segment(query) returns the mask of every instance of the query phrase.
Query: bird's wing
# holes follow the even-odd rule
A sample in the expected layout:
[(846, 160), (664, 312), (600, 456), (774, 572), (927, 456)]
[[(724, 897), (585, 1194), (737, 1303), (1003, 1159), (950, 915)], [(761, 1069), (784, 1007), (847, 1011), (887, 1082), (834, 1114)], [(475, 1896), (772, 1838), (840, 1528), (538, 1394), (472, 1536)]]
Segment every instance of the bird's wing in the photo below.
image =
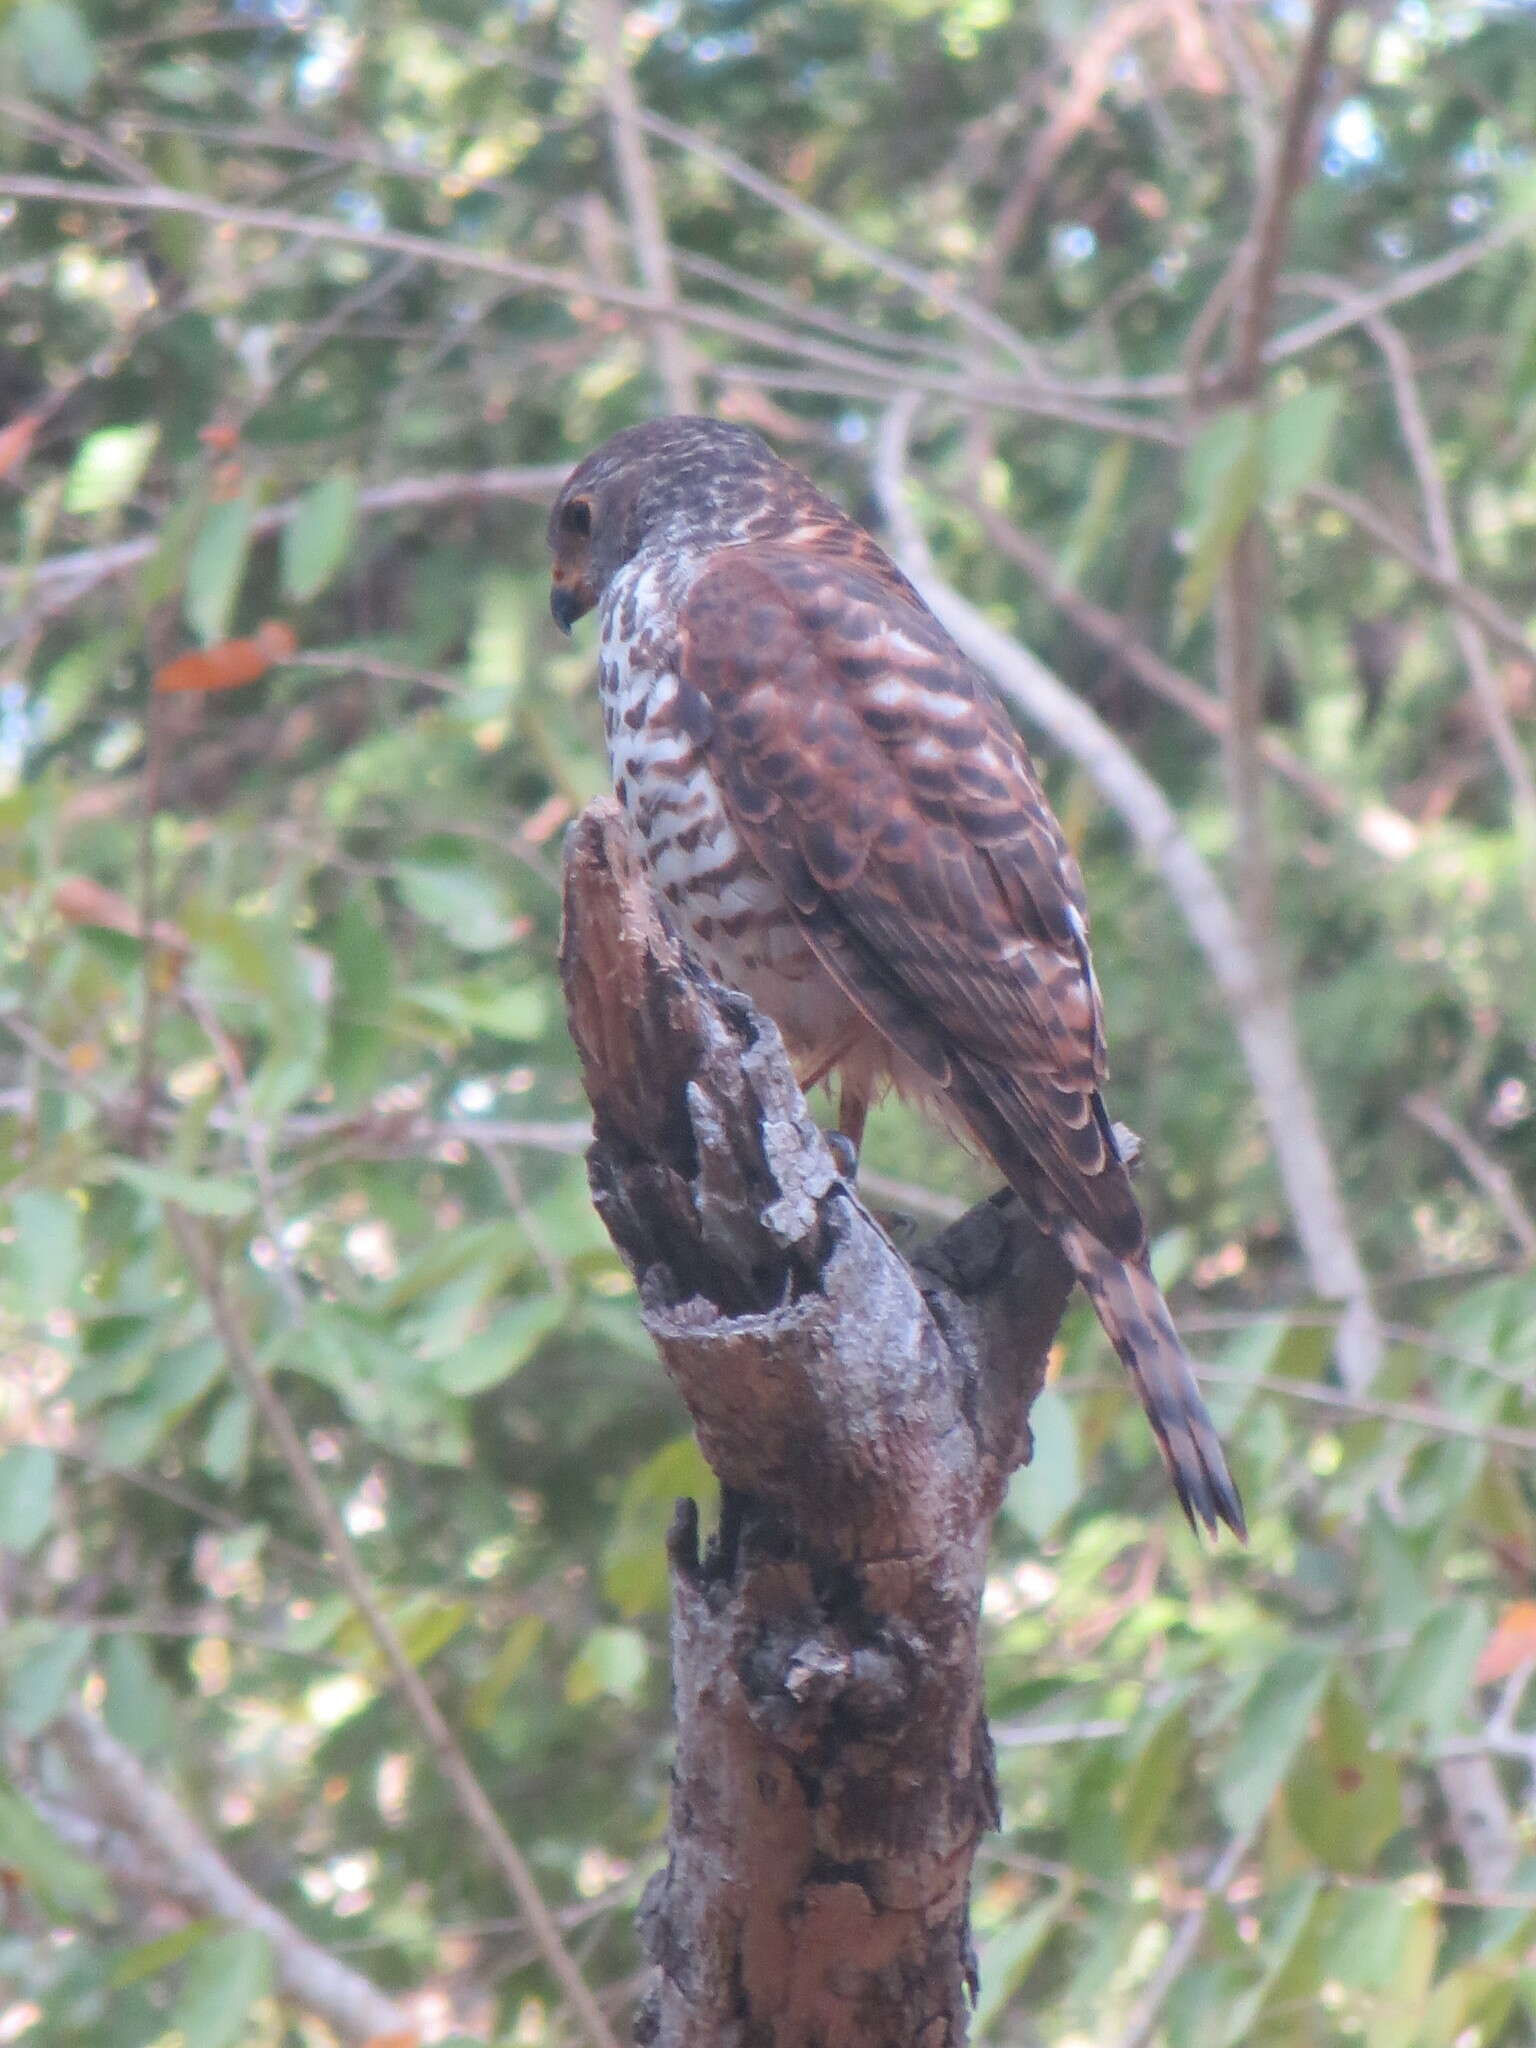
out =
[(861, 1010), (944, 1090), (1009, 1179), (1043, 1177), (1076, 1218), (1115, 1247), (1141, 1243), (1140, 1221), (1097, 1091), (1105, 1070), (1102, 1017), (1088, 952), (1081, 881), (1022, 744), (985, 683), (897, 574), (874, 562), (780, 542), (725, 548), (692, 584), (678, 623), (680, 683), (707, 734), (706, 750), (734, 826), (784, 890), (817, 954)]

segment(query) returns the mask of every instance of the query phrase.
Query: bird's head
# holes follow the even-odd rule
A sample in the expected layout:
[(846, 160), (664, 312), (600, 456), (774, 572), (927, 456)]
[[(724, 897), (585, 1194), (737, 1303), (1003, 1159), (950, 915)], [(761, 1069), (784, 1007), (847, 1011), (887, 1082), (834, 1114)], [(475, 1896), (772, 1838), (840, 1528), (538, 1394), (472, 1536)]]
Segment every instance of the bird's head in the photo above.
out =
[(550, 612), (564, 632), (599, 603), (615, 574), (644, 551), (714, 547), (765, 532), (768, 521), (815, 492), (806, 480), (776, 458), (761, 437), (750, 429), (701, 417), (672, 416), (619, 431), (581, 462), (568, 479), (552, 507), (547, 536), (553, 558)]

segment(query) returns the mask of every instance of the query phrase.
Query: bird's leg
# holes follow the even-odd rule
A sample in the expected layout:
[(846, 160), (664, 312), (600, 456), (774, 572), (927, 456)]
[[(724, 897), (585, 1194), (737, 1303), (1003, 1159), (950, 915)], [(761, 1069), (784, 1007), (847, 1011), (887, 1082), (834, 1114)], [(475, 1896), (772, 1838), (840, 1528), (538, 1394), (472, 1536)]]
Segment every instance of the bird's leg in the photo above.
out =
[(828, 1133), (828, 1143), (844, 1177), (851, 1181), (856, 1178), (869, 1102), (869, 1091), (845, 1079), (840, 1091), (838, 1128), (836, 1133)]

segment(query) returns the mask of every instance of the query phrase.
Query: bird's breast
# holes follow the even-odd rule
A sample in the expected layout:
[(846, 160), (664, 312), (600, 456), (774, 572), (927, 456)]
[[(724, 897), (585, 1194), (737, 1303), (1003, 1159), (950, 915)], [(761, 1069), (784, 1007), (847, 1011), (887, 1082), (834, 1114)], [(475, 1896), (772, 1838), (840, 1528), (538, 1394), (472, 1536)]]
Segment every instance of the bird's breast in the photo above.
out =
[(709, 761), (707, 735), (696, 698), (678, 678), (671, 594), (655, 587), (656, 572), (643, 572), (624, 587), (622, 578), (605, 601), (598, 679), (613, 784), (669, 918), (712, 977), (744, 992), (776, 1021), (793, 1052), (812, 1052), (845, 1028), (851, 1007), (816, 958), (786, 897), (736, 832)]

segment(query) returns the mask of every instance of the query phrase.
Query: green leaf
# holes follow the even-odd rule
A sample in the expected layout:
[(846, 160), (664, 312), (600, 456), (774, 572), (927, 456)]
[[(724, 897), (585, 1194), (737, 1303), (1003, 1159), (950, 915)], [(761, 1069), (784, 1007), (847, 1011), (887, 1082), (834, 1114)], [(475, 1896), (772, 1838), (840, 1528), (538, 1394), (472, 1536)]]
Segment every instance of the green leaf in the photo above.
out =
[(96, 79), (99, 67), (98, 49), (77, 7), (65, 0), (25, 0), (15, 11), (10, 36), (31, 87), (43, 97), (74, 104), (84, 98)]
[(483, 694), (489, 705), (508, 703), (521, 685), (525, 663), (530, 617), (535, 600), (528, 580), (494, 568), (482, 578), (477, 597), (474, 622), (469, 644), (468, 677), (477, 696)]
[(386, 1025), (393, 998), (393, 958), (375, 913), (373, 891), (362, 888), (349, 895), (324, 934), (335, 968), (326, 1074), (340, 1097), (366, 1093), (378, 1082), (391, 1040)]
[(295, 516), (282, 531), (279, 544), (280, 587), (285, 598), (295, 603), (307, 602), (326, 587), (346, 559), (355, 529), (359, 482), (352, 472), (341, 469), (312, 486), (303, 496)]
[(1370, 1992), (1389, 1986), (1395, 1978), (1415, 1901), (1391, 1884), (1365, 1885), (1337, 1895), (1322, 1946), (1322, 1961), (1325, 1974), (1349, 1988)]
[(649, 1662), (649, 1651), (644, 1637), (637, 1630), (625, 1627), (602, 1627), (591, 1632), (567, 1672), (564, 1697), (571, 1706), (583, 1705), (604, 1694), (628, 1703), (634, 1700), (644, 1682)]
[(232, 1930), (197, 1945), (192, 1952), (169, 2020), (172, 2027), (179, 2029), (189, 2048), (232, 2048), (239, 2041), (253, 2007), (271, 1991), (273, 1969), (267, 1938), (250, 1930)]
[(110, 1973), (109, 1981), (114, 1988), (123, 1989), (159, 1973), (181, 1961), (200, 1944), (218, 1934), (224, 1924), (212, 1918), (192, 1921), (159, 1938), (139, 1944), (119, 1954)]
[(436, 1378), (445, 1391), (462, 1397), (474, 1395), (510, 1377), (533, 1356), (548, 1335), (561, 1326), (567, 1316), (567, 1304), (560, 1295), (547, 1295), (516, 1304), (496, 1316), (486, 1328), (461, 1343), (435, 1363)]
[(217, 1341), (211, 1337), (168, 1350), (158, 1357), (131, 1396), (103, 1410), (98, 1449), (107, 1460), (125, 1466), (134, 1465), (150, 1455), (172, 1428), (196, 1406), (223, 1371), (223, 1354)]
[(176, 1727), (173, 1696), (156, 1671), (143, 1639), (130, 1634), (110, 1634), (104, 1639), (98, 1660), (106, 1688), (103, 1716), (108, 1728), (121, 1742), (141, 1755), (153, 1755), (168, 1748), (175, 1736)]
[(1025, 1980), (1044, 1945), (1071, 1906), (1071, 1894), (1064, 1887), (1032, 1905), (981, 1943), (978, 1962), (980, 1989), (973, 2015), (973, 2035), (978, 2040), (994, 2039), (993, 2027)]
[(414, 915), (435, 926), (466, 951), (490, 951), (502, 949), (516, 937), (513, 908), (501, 883), (466, 863), (401, 860), (392, 868), (393, 880), (404, 902)]
[(1251, 1827), (1262, 1815), (1296, 1755), (1328, 1681), (1330, 1666), (1325, 1655), (1305, 1647), (1282, 1652), (1267, 1668), (1244, 1705), (1235, 1740), (1216, 1781), (1218, 1802), (1227, 1824), (1237, 1833)]
[(92, 1649), (92, 1633), (84, 1626), (63, 1627), (51, 1622), (20, 1624), (6, 1632), (0, 1662), (0, 1686), (3, 1690), (6, 1722), (11, 1733), (24, 1739), (34, 1736), (56, 1716), (71, 1693)]
[(1185, 455), (1185, 492), (1190, 538), (1189, 561), (1177, 593), (1175, 631), (1182, 638), (1208, 609), (1222, 570), (1242, 528), (1260, 504), (1264, 481), (1264, 428), (1259, 409), (1246, 406), (1221, 413), (1196, 435)]
[(1133, 456), (1132, 442), (1123, 437), (1108, 442), (1094, 466), (1086, 498), (1062, 551), (1058, 566), (1061, 577), (1068, 583), (1078, 584), (1115, 528)]
[(68, 1197), (46, 1189), (22, 1190), (12, 1198), (10, 1219), (14, 1231), (9, 1260), (17, 1297), (25, 1312), (39, 1319), (68, 1306), (74, 1298), (82, 1262), (80, 1207)]
[(231, 1220), (247, 1215), (255, 1205), (254, 1191), (238, 1182), (184, 1173), (116, 1156), (103, 1163), (111, 1177), (160, 1202), (172, 1204), (195, 1216)]
[(1327, 1866), (1339, 1871), (1364, 1872), (1370, 1868), (1380, 1848), (1401, 1824), (1402, 1812), (1398, 1769), (1395, 1760), (1371, 1748), (1371, 1731), (1365, 1712), (1339, 1679), (1334, 1681), (1323, 1703), (1319, 1739), (1305, 1751), (1287, 1784), (1287, 1811), (1298, 1836)]
[(490, 1727), (507, 1692), (528, 1664), (544, 1635), (546, 1624), (542, 1616), (529, 1614), (519, 1618), (507, 1632), (502, 1644), (482, 1675), (470, 1689), (465, 1706), (465, 1719), (468, 1726), (482, 1733)]
[(43, 1446), (22, 1445), (0, 1454), (0, 1550), (21, 1553), (29, 1552), (47, 1532), (52, 1522), (57, 1461), (54, 1453)]
[(1428, 1615), (1387, 1680), (1374, 1719), (1379, 1740), (1394, 1743), (1416, 1727), (1435, 1739), (1448, 1735), (1469, 1697), (1474, 1666), (1490, 1628), (1485, 1604), (1474, 1598), (1464, 1598), (1444, 1604)]
[(101, 428), (86, 438), (77, 451), (66, 482), (62, 510), (73, 515), (88, 515), (116, 509), (124, 505), (138, 488), (158, 443), (160, 430), (157, 422), (147, 421), (139, 424)]
[(191, 491), (166, 517), (154, 553), (139, 574), (136, 586), (136, 612), (144, 618), (158, 605), (183, 590), (192, 546), (207, 508), (206, 486)]
[(679, 1499), (690, 1498), (698, 1502), (702, 1522), (713, 1514), (718, 1497), (718, 1483), (691, 1431), (671, 1439), (627, 1476), (621, 1492), (612, 1534), (604, 1550), (602, 1573), (603, 1593), (627, 1620), (647, 1613), (666, 1613), (669, 1595), (666, 1537)]
[(1048, 1537), (1080, 1497), (1081, 1481), (1076, 1424), (1070, 1407), (1054, 1385), (1043, 1388), (1030, 1412), (1029, 1425), (1034, 1447), (1029, 1463), (1012, 1475), (1005, 1503), (1009, 1517), (1039, 1542)]
[(1266, 415), (1263, 433), (1264, 493), (1267, 503), (1280, 510), (1324, 472), (1336, 441), (1336, 432), (1345, 394), (1343, 384), (1310, 384), (1272, 408)]
[(1161, 1717), (1123, 1774), (1117, 1790), (1116, 1805), (1125, 1834), (1127, 1859), (1136, 1863), (1150, 1854), (1171, 1805), (1180, 1793), (1193, 1743), (1187, 1710), (1182, 1705)]
[(419, 1595), (401, 1603), (391, 1616), (398, 1638), (410, 1662), (417, 1666), (427, 1663), (473, 1619), (474, 1610), (470, 1602), (464, 1600), (447, 1602), (430, 1595)]
[(25, 1800), (9, 1788), (0, 1787), (0, 1863), (17, 1871), (25, 1887), (27, 1902), (57, 1925), (71, 1923), (83, 1916), (104, 1920), (113, 1917), (112, 1893), (102, 1873), (64, 1844)]
[(187, 562), (183, 612), (190, 627), (206, 647), (229, 637), (230, 623), (245, 575), (257, 502), (255, 489), (248, 487), (237, 496), (211, 505), (203, 518)]
[(448, 985), (436, 986), (412, 985), (400, 993), (414, 1005), (460, 1029), (519, 1042), (540, 1039), (549, 1025), (550, 996), (545, 986), (531, 983), (499, 991), (483, 991)]

